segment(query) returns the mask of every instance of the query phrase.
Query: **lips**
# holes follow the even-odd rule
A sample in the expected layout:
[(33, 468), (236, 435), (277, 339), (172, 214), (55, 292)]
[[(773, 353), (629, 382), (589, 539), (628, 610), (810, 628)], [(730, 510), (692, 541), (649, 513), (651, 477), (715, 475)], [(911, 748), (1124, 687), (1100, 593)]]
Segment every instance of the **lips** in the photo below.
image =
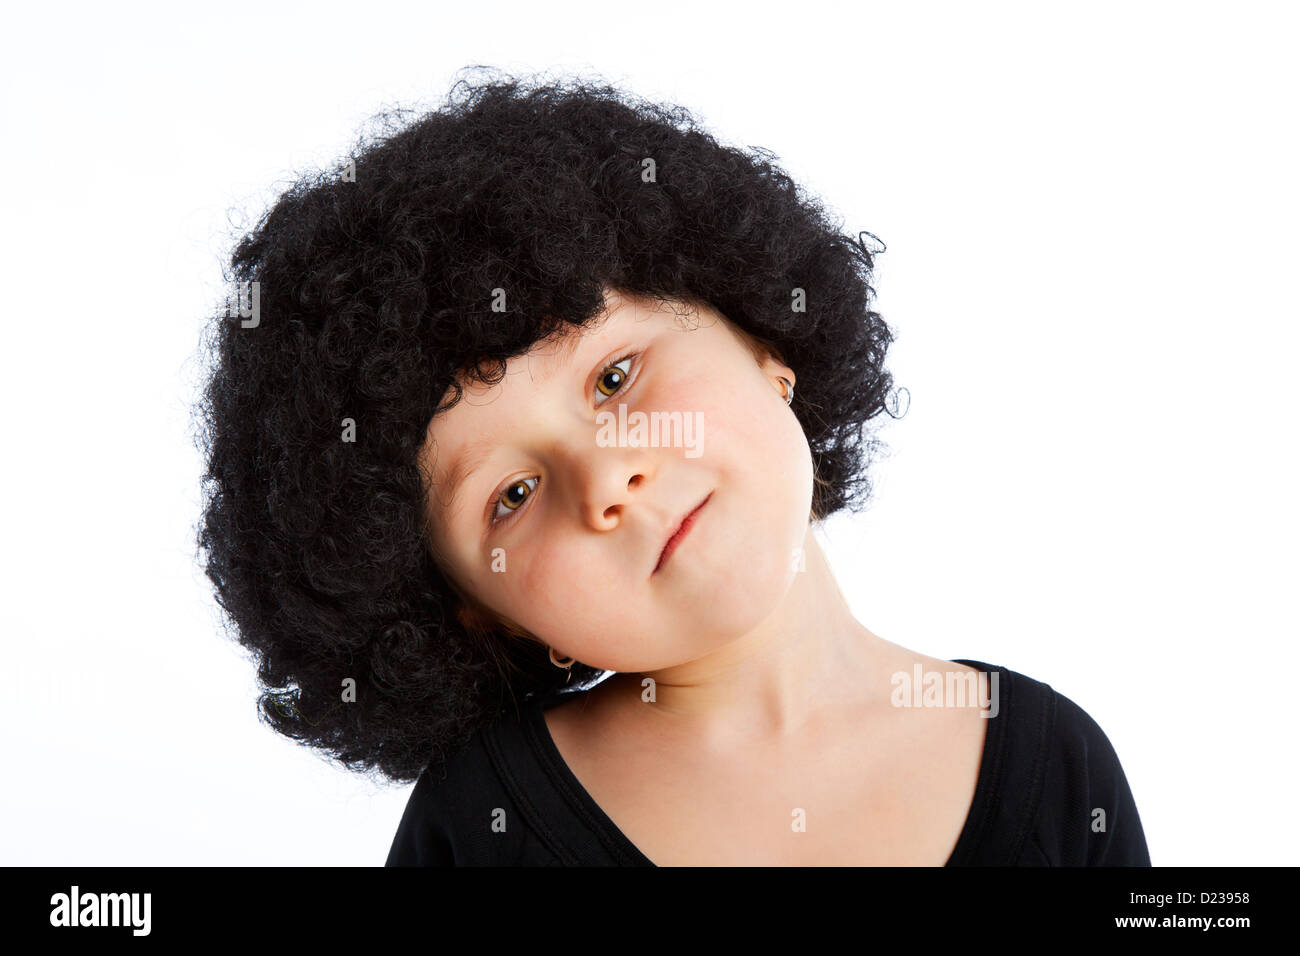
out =
[(687, 514), (683, 518), (678, 524), (674, 532), (665, 543), (660, 555), (659, 560), (652, 574), (657, 573), (667, 560), (671, 553), (690, 530), (699, 512), (708, 502), (712, 496), (711, 491), (708, 496)]

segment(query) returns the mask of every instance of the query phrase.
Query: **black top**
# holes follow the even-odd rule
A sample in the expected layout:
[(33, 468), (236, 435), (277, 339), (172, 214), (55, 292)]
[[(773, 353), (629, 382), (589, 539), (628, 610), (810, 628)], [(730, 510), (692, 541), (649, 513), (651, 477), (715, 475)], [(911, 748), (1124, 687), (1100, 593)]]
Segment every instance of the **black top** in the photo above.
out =
[[(1151, 866), (1140, 817), (1116, 753), (1100, 727), (1082, 708), (1047, 685), (1005, 668), (969, 660), (955, 661), (998, 675), (997, 713), (989, 719), (974, 796), (964, 827), (946, 865)], [(562, 698), (525, 698), (518, 715), (511, 713), (488, 725), (436, 772), (428, 766), (416, 782), (387, 857), (385, 866), (518, 865), (655, 865), (609, 819), (565, 763), (548, 730), (542, 711)]]

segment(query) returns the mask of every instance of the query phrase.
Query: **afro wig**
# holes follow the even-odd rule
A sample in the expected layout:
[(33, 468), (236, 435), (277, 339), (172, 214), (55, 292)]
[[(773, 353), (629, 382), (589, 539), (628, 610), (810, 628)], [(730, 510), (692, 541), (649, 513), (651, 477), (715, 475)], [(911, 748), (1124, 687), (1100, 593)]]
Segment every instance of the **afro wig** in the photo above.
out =
[[(499, 382), (507, 362), (550, 336), (589, 326), (604, 306), (606, 288), (668, 302), (704, 302), (799, 374), (792, 406), (813, 452), (815, 520), (864, 506), (872, 488), (866, 474), (875, 440), (864, 441), (864, 424), (885, 409), (892, 383), (883, 361), (894, 334), (871, 308), (873, 255), (883, 250), (839, 231), (764, 150), (722, 146), (681, 108), (650, 104), (611, 87), (580, 82), (525, 82), (500, 75), (475, 83), (461, 79), (436, 111), (384, 111), (382, 128), (332, 169), (302, 175), (234, 246), (225, 280), (233, 296), (204, 329), (208, 374), (198, 404), (205, 499), (196, 538), (219, 604), (258, 665), (260, 713), (278, 732), (329, 755), (351, 770), (377, 770), (393, 781), (413, 782), (425, 766), (455, 752), (511, 701), (561, 692), (567, 674), (551, 664), (545, 644), (466, 621), (467, 598), (431, 551), (425, 514), (431, 487), (416, 462), (431, 418), (463, 397), (460, 381)], [(573, 690), (598, 682), (605, 672), (575, 662)]]

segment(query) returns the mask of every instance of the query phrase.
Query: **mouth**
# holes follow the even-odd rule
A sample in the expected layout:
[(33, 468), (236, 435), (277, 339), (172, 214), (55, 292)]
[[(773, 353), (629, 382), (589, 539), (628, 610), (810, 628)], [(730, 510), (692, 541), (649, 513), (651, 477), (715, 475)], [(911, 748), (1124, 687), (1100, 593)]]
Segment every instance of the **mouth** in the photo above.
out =
[(699, 513), (712, 497), (713, 491), (708, 496), (686, 515), (682, 519), (674, 532), (665, 543), (660, 555), (659, 560), (651, 576), (655, 574), (660, 570), (681, 541), (692, 528)]

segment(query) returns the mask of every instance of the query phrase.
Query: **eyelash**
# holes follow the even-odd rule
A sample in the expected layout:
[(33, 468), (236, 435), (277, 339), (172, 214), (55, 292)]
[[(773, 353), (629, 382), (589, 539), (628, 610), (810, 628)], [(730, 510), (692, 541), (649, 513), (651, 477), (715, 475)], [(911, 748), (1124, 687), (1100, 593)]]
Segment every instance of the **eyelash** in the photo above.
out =
[[(526, 509), (527, 503), (535, 493), (535, 487), (518, 507), (506, 517), (497, 517), (496, 511), (500, 504), (500, 500), (504, 493), (520, 483), (532, 479), (515, 479), (492, 496), (488, 503), (490, 528), (503, 527), (514, 521), (522, 511)], [(595, 382), (599, 383), (603, 374), (611, 368), (638, 357), (639, 353), (634, 352), (604, 364)], [(609, 395), (604, 396), (598, 407), (624, 392), (633, 375), (631, 366), (616, 391)]]

